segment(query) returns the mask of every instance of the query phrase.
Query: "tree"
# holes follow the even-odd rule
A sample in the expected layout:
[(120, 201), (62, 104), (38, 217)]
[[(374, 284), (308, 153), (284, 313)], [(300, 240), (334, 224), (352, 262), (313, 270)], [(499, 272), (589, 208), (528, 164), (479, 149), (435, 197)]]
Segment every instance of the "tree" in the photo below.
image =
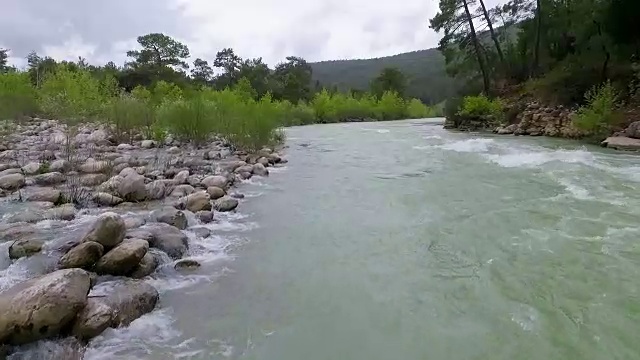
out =
[(292, 56), (286, 58), (287, 62), (278, 64), (275, 68), (274, 77), (278, 84), (279, 88), (276, 94), (278, 98), (289, 101), (296, 104), (301, 100), (308, 101), (311, 96), (311, 88), (312, 70), (310, 65), (303, 58)]
[(480, 8), (484, 17), (486, 22), (489, 29), (490, 35), (494, 43), (496, 50), (498, 54), (501, 65), (505, 66), (506, 64), (503, 52), (492, 23), (491, 16), (490, 18), (489, 13), (486, 8), (483, 0), (479, 0), (480, 4)]
[(159, 33), (151, 33), (137, 38), (137, 41), (142, 48), (141, 50), (133, 50), (127, 51), (127, 56), (135, 59), (127, 64), (134, 68), (142, 67), (146, 66), (159, 68), (164, 67), (176, 67), (180, 69), (189, 69), (185, 59), (189, 57), (189, 50), (187, 46), (166, 35)]
[(380, 73), (371, 83), (371, 92), (379, 98), (387, 91), (392, 91), (396, 93), (401, 97), (404, 97), (407, 84), (407, 77), (397, 68), (388, 67), (383, 69)]
[(8, 61), (8, 49), (0, 49), (0, 73), (5, 73), (9, 71), (9, 66), (7, 65)]
[(212, 77), (213, 73), (213, 69), (209, 66), (208, 61), (197, 58), (193, 63), (194, 67), (191, 71), (191, 76), (196, 84), (203, 85), (208, 84)]
[(263, 97), (266, 93), (274, 90), (277, 86), (276, 82), (273, 78), (271, 69), (262, 60), (262, 58), (257, 58), (253, 59), (243, 60), (237, 73), (237, 78), (241, 79), (244, 78), (248, 80), (256, 95), (256, 99)]

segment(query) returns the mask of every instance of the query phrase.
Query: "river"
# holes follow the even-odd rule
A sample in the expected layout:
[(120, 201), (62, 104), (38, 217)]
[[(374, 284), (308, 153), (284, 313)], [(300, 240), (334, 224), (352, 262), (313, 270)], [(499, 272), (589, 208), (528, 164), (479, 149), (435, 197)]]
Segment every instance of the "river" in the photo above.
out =
[(287, 130), (286, 167), (274, 169), (269, 178), (251, 180), (238, 188), (247, 195), (237, 214), (222, 216), (212, 227), (215, 237), (200, 241), (202, 267), (191, 275), (148, 280), (162, 292), (158, 309), (134, 322), (128, 329), (108, 330), (90, 343), (85, 359), (258, 359), (262, 360), (515, 359), (640, 359), (640, 343), (636, 337), (640, 328), (640, 226), (640, 157), (559, 139), (481, 135), (443, 131), (440, 121), (408, 121), (305, 126)]

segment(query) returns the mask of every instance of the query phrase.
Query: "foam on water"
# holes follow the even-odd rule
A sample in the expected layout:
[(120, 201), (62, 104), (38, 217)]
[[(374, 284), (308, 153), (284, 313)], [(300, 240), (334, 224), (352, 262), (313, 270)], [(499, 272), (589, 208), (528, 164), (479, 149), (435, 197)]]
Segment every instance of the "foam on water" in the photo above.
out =
[(553, 162), (574, 163), (595, 166), (595, 156), (590, 152), (584, 149), (576, 150), (558, 150), (550, 151), (541, 149), (540, 151), (530, 152), (519, 152), (504, 154), (485, 154), (484, 156), (492, 162), (497, 164), (502, 167), (534, 167)]
[(489, 147), (495, 143), (494, 139), (480, 138), (470, 138), (472, 139), (461, 140), (437, 146), (442, 149), (454, 151), (459, 152), (485, 152), (489, 151)]

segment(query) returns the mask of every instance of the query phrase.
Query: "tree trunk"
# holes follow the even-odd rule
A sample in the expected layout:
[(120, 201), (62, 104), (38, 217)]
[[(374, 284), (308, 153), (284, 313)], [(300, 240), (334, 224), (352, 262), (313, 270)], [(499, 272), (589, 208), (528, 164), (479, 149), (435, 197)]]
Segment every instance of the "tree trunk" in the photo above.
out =
[(470, 29), (472, 41), (473, 42), (477, 58), (478, 64), (480, 68), (483, 78), (484, 91), (486, 95), (489, 95), (489, 80), (488, 76), (482, 56), (476, 33), (471, 14), (470, 13), (467, 0), (462, 0)]
[(503, 52), (502, 51), (501, 47), (496, 34), (494, 30), (493, 25), (489, 16), (488, 11), (487, 11), (483, 0), (479, 0), (486, 21), (490, 32), (490, 34), (495, 46), (502, 66), (506, 66)]
[(536, 0), (537, 7), (536, 12), (536, 36), (534, 52), (534, 61), (532, 70), (533, 74), (537, 74), (539, 65), (539, 57), (541, 37), (542, 23), (541, 0)]

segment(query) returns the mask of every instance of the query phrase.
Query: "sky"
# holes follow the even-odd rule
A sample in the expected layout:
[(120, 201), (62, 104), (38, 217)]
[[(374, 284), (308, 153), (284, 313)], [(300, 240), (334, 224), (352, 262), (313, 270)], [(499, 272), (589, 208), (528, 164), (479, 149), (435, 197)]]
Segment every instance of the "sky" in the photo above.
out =
[[(111, 60), (120, 65), (126, 60), (126, 51), (137, 48), (136, 37), (153, 32), (162, 32), (186, 44), (191, 52), (190, 62), (199, 57), (212, 62), (217, 52), (223, 48), (230, 47), (242, 58), (261, 58), (272, 66), (291, 55), (300, 56), (309, 61), (379, 57), (435, 47), (440, 36), (428, 27), (428, 20), (438, 12), (438, 0), (260, 0), (148, 0), (3, 0), (0, 15), (0, 48), (10, 49), (10, 63), (24, 67), (24, 57), (32, 50), (59, 60), (76, 60), (80, 55), (93, 64), (103, 64)], [(499, 0), (485, 0), (487, 6), (493, 6)]]

